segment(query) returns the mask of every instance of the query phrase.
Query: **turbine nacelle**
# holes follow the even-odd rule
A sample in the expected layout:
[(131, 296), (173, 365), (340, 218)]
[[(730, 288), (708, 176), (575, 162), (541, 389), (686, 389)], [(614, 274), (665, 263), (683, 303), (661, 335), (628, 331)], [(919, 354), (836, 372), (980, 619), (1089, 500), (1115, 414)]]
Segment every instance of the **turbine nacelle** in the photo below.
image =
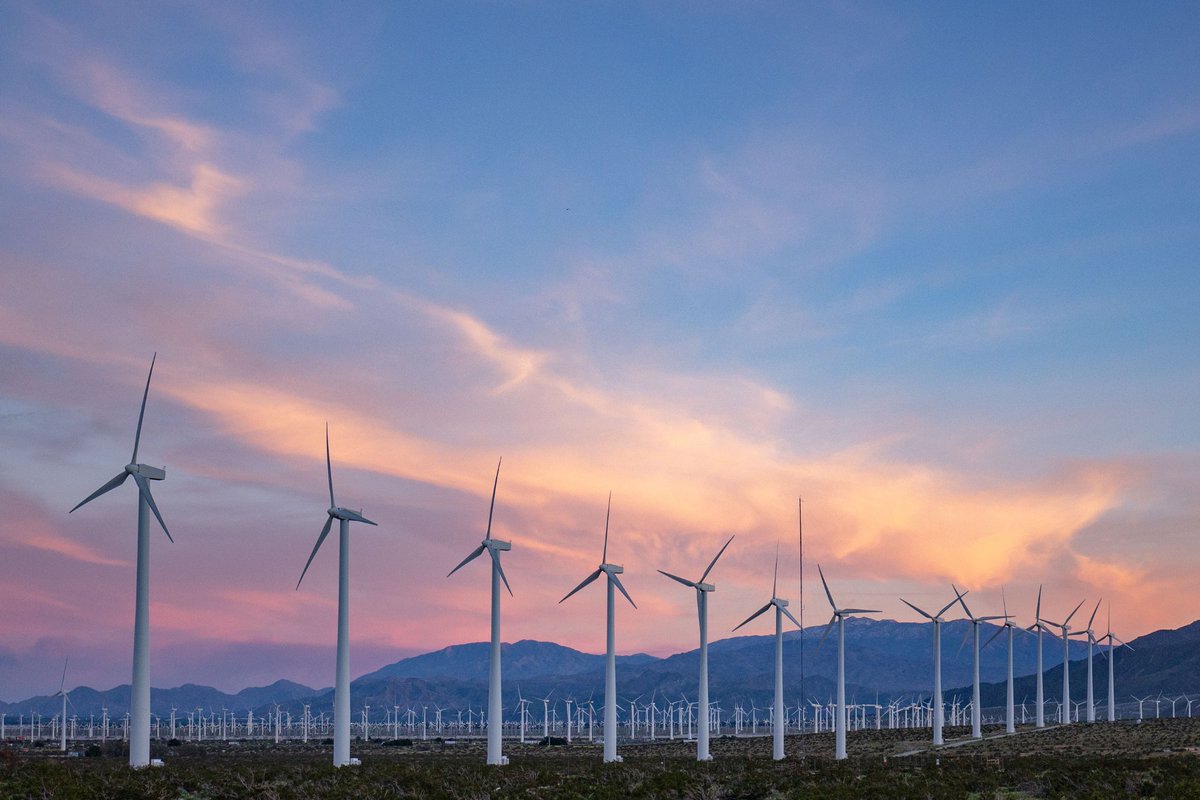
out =
[(614, 564), (599, 564), (599, 569), (609, 575), (623, 574), (624, 570), (623, 566)]
[(484, 546), (493, 551), (510, 551), (512, 548), (512, 542), (496, 539), (488, 539), (481, 543)]
[(156, 467), (144, 464), (132, 463), (125, 466), (125, 472), (131, 475), (139, 475), (149, 480), (165, 480), (166, 474), (165, 467)]

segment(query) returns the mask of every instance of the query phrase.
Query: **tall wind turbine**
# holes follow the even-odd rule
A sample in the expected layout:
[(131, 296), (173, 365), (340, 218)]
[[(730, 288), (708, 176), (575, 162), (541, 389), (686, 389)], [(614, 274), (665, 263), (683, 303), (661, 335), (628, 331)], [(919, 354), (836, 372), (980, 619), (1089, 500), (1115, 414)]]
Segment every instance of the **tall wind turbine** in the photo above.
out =
[(783, 624), (782, 620), (785, 615), (800, 629), (800, 624), (787, 608), (788, 600), (777, 597), (778, 549), (777, 545), (772, 592), (770, 601), (733, 629), (734, 632), (771, 608), (775, 607), (775, 686), (773, 720), (773, 760), (782, 760), (784, 756), (784, 732), (786, 725), (786, 718), (784, 714), (783, 685)]
[(835, 759), (846, 759), (846, 734), (847, 720), (845, 700), (845, 650), (844, 621), (846, 616), (852, 614), (881, 613), (877, 610), (859, 609), (840, 609), (836, 606), (820, 566), (818, 562), (818, 571), (828, 600), (834, 613), (822, 634), (822, 643), (836, 621), (838, 628), (837, 713), (835, 747)]
[(933, 623), (934, 690), (931, 700), (933, 704), (933, 745), (940, 745), (944, 743), (943, 731), (944, 725), (944, 714), (941, 672), (941, 626), (944, 621), (942, 615), (961, 600), (958, 596), (936, 613), (932, 615), (901, 597), (900, 600)]
[(731, 536), (712, 560), (698, 581), (691, 581), (661, 570), (657, 570), (663, 575), (684, 585), (695, 589), (697, 602), (700, 638), (699, 706), (697, 713), (698, 730), (697, 745), (697, 760), (702, 761), (712, 760), (709, 751), (709, 730), (708, 655), (707, 594), (715, 591), (715, 585), (705, 583), (704, 581), (735, 536)]
[(121, 472), (74, 507), (72, 512), (94, 499), (118, 487), (132, 475), (138, 488), (138, 526), (135, 596), (134, 650), (131, 689), (129, 748), (129, 765), (136, 768), (150, 766), (150, 715), (149, 632), (149, 512), (153, 513), (169, 540), (173, 540), (152, 496), (149, 481), (166, 479), (165, 469), (138, 463), (137, 456), (149, 387), (156, 358), (155, 352), (149, 371), (139, 414), (132, 457)]
[(623, 760), (616, 752), (617, 746), (615, 650), (615, 608), (614, 587), (620, 591), (636, 610), (636, 605), (617, 576), (625, 571), (621, 565), (607, 563), (607, 546), (611, 508), (611, 493), (610, 491), (606, 514), (605, 533), (601, 562), (598, 568), (558, 602), (561, 603), (594, 581), (603, 573), (607, 576), (605, 686), (604, 729), (604, 740), (603, 761), (608, 762), (617, 762)]
[(1039, 585), (1035, 614), (1035, 622), (1025, 630), (1030, 631), (1036, 631), (1037, 637), (1037, 654), (1036, 705), (1035, 724), (1037, 728), (1045, 727), (1044, 709), (1045, 701), (1044, 697), (1043, 642), (1043, 633), (1052, 632), (1040, 616), (1040, 604), (1043, 586)]
[(69, 658), (64, 660), (64, 666), (62, 678), (60, 682), (60, 688), (55, 696), (62, 696), (60, 723), (60, 748), (62, 752), (66, 752), (67, 748), (67, 738), (66, 729), (68, 694), (65, 690), (65, 677)]
[(1070, 724), (1070, 693), (1069, 670), (1069, 641), (1070, 629), (1069, 624), (1071, 619), (1079, 609), (1085, 601), (1081, 601), (1062, 623), (1055, 623), (1048, 620), (1039, 620), (1050, 626), (1060, 628), (1063, 645), (1063, 682), (1062, 701), (1060, 707), (1061, 724)]
[(1100, 604), (1103, 600), (1098, 600), (1085, 630), (1074, 632), (1070, 635), (1082, 635), (1087, 637), (1087, 684), (1086, 691), (1087, 705), (1086, 722), (1095, 723), (1095, 707), (1093, 685), (1093, 648), (1097, 641), (1092, 626)]
[(297, 591), (306, 572), (329, 533), (335, 518), (339, 523), (338, 616), (334, 708), (334, 741), (333, 764), (338, 767), (350, 764), (350, 726), (351, 722), (348, 651), (349, 601), (349, 523), (353, 521), (374, 525), (378, 524), (362, 516), (361, 512), (339, 507), (334, 499), (328, 429), (326, 425), (327, 473), (330, 503), (327, 513), (327, 520), (306, 563), (296, 587)]
[(971, 633), (973, 641), (973, 683), (972, 706), (972, 737), (977, 739), (982, 738), (981, 721), (980, 692), (980, 627), (981, 622), (1003, 619), (1007, 620), (1007, 615), (998, 615), (975, 617), (970, 610), (965, 601), (964, 594), (959, 592), (952, 583), (952, 588), (957, 596), (958, 601), (966, 614), (971, 624)]
[(984, 649), (1003, 632), (1007, 632), (1008, 645), (1007, 656), (1007, 683), (1006, 706), (1006, 733), (1015, 733), (1014, 675), (1013, 662), (1013, 644), (1015, 631), (1026, 631), (1012, 622), (1011, 616), (1007, 614), (1006, 598), (1002, 586), (1002, 598), (1004, 614), (1004, 622), (984, 645)]
[(1107, 634), (1100, 641), (1107, 640), (1108, 646), (1107, 656), (1108, 662), (1108, 700), (1107, 719), (1110, 723), (1115, 721), (1115, 684), (1114, 680), (1115, 642), (1132, 651), (1132, 647), (1117, 637), (1111, 630), (1111, 602), (1108, 612)]
[(512, 592), (501, 565), (500, 552), (512, 550), (511, 542), (494, 539), (490, 536), (501, 458), (498, 462), (485, 536), (481, 544), (446, 575), (451, 576), (465, 565), (479, 556), (486, 550), (489, 554), (492, 562), (491, 579), (491, 646), (490, 650), (487, 763), (491, 765), (505, 765), (509, 760), (502, 754), (502, 721), (503, 713), (501, 687), (501, 663), (500, 586), (501, 580), (511, 597)]

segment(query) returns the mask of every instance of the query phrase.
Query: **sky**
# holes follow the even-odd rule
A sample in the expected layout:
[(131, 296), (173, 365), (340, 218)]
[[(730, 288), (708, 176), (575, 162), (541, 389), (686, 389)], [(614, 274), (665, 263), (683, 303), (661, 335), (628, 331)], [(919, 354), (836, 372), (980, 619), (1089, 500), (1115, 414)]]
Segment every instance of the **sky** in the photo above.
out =
[(603, 650), (603, 589), (558, 601), (600, 561), (607, 494), (612, 493), (610, 553), (639, 607), (618, 609), (618, 651), (665, 655), (697, 646), (693, 596), (655, 570), (697, 577), (728, 536), (737, 537), (712, 573), (711, 636), (719, 638), (768, 599), (777, 544), (783, 597), (799, 596), (798, 497), (804, 496), (805, 624), (826, 621), (818, 561), (837, 600), (916, 622), (899, 598), (940, 608), (965, 586), (981, 611), (1030, 620), (1039, 584), (1051, 620), (1084, 600), (1124, 638), (1196, 620), (1200, 465), (1200, 8), (1193, 3), (363, 3), (5, 3), (0, 8), (0, 700), (52, 692), (64, 657), (72, 657), (67, 683), (107, 688), (130, 680), (136, 494), (131, 483), (69, 515), (68, 510), (126, 464), (151, 354), (158, 353), (138, 460), (168, 469), (154, 493), (176, 542), (152, 531), (152, 683), (203, 683), (231, 691), (285, 677), (319, 687), (332, 684), (338, 550), (327, 541), (298, 590), (295, 583), (325, 519), (324, 425), (329, 424), (336, 500), (380, 523), (351, 530), (351, 670), (357, 675), (412, 654), (488, 637), (488, 569), (482, 561), (445, 576), (483, 537), (496, 462), (502, 457), (493, 533), (514, 543), (504, 562), (514, 595), (503, 599), (503, 635)]

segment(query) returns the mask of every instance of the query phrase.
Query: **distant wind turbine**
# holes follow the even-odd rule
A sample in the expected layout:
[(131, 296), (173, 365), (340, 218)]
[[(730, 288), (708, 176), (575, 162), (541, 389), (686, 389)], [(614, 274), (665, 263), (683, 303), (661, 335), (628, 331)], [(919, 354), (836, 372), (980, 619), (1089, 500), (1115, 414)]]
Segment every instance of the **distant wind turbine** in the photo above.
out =
[(500, 552), (512, 550), (511, 542), (494, 539), (490, 535), (501, 461), (498, 461), (485, 536), (481, 544), (447, 574), (447, 578), (487, 550), (492, 561), (491, 580), (491, 647), (490, 651), (487, 759), (488, 765), (505, 765), (509, 760), (502, 754), (502, 721), (503, 713), (501, 686), (501, 659), (500, 588), (501, 580), (511, 597), (512, 592), (501, 565)]
[(1066, 618), (1063, 623), (1055, 623), (1048, 620), (1039, 620), (1050, 626), (1060, 628), (1063, 645), (1063, 680), (1062, 701), (1060, 707), (1061, 723), (1065, 725), (1071, 723), (1070, 714), (1069, 650), (1070, 620), (1086, 601), (1082, 600)]
[(933, 623), (934, 690), (931, 700), (933, 704), (933, 745), (940, 745), (944, 743), (943, 731), (944, 725), (944, 714), (941, 669), (941, 626), (944, 621), (942, 615), (960, 601), (958, 596), (935, 614), (930, 614), (901, 597), (900, 600)]
[(700, 642), (699, 706), (697, 712), (698, 733), (697, 740), (697, 760), (704, 761), (711, 760), (709, 745), (710, 712), (708, 686), (708, 652), (707, 595), (716, 589), (715, 585), (704, 583), (705, 579), (734, 538), (732, 535), (726, 542), (697, 581), (691, 581), (658, 569), (661, 574), (684, 585), (695, 589), (698, 611)]
[(1043, 633), (1048, 632), (1052, 633), (1040, 616), (1040, 604), (1043, 586), (1039, 585), (1035, 614), (1035, 622), (1025, 630), (1030, 631), (1036, 631), (1037, 638), (1036, 703), (1035, 726), (1041, 729), (1045, 724), (1044, 704), (1045, 706), (1044, 689), (1043, 646)]
[(1095, 723), (1095, 708), (1093, 682), (1093, 648), (1097, 641), (1092, 626), (1102, 600), (1098, 600), (1089, 620), (1086, 630), (1072, 632), (1071, 635), (1081, 635), (1087, 637), (1087, 669), (1086, 673), (1087, 679), (1086, 692), (1087, 704), (1086, 722)]
[(350, 705), (348, 636), (349, 618), (349, 523), (353, 521), (365, 523), (373, 526), (378, 524), (362, 516), (361, 512), (339, 507), (336, 503), (333, 489), (328, 424), (326, 430), (327, 472), (330, 506), (327, 510), (327, 520), (306, 563), (296, 586), (297, 591), (306, 572), (329, 533), (335, 519), (339, 521), (339, 556), (337, 640), (334, 709), (334, 741), (333, 764), (338, 767), (351, 764), (350, 749), (350, 728), (351, 718)]
[(784, 735), (786, 724), (786, 718), (784, 714), (783, 685), (783, 619), (785, 615), (800, 629), (800, 624), (788, 609), (788, 600), (777, 597), (777, 583), (779, 554), (777, 545), (771, 600), (732, 630), (735, 631), (774, 607), (775, 611), (775, 675), (773, 720), (773, 760), (780, 760), (784, 759)]
[(837, 708), (836, 713), (835, 758), (840, 760), (847, 758), (846, 745), (846, 735), (847, 719), (845, 699), (845, 632), (844, 625), (845, 617), (851, 614), (881, 613), (877, 610), (849, 608), (845, 609), (838, 608), (833, 598), (818, 562), (818, 571), (833, 614), (822, 635), (822, 643), (836, 621), (838, 630)]
[(138, 488), (138, 525), (135, 597), (134, 654), (131, 687), (129, 745), (129, 765), (139, 769), (150, 765), (150, 715), (149, 632), (149, 512), (153, 513), (169, 540), (173, 540), (152, 496), (149, 481), (160, 481), (166, 478), (165, 469), (138, 463), (137, 457), (149, 386), (156, 358), (155, 352), (149, 371), (139, 414), (132, 457), (121, 472), (74, 507), (72, 512), (94, 499), (118, 487), (132, 475)]
[(614, 587), (620, 591), (636, 610), (636, 605), (617, 576), (625, 571), (621, 565), (607, 563), (607, 546), (611, 505), (611, 493), (610, 491), (606, 514), (605, 533), (601, 562), (598, 568), (558, 602), (561, 603), (594, 581), (603, 573), (607, 576), (605, 686), (604, 727), (604, 741), (603, 760), (609, 763), (623, 760), (616, 752), (617, 746), (615, 650), (615, 610)]
[(1007, 615), (998, 615), (975, 617), (965, 602), (964, 595), (952, 583), (952, 588), (957, 596), (958, 601), (966, 614), (971, 624), (970, 634), (973, 641), (973, 681), (972, 704), (972, 737), (977, 739), (982, 738), (981, 721), (980, 692), (980, 627), (981, 622), (1003, 619), (1007, 620)]
[[(1004, 622), (984, 645), (984, 649), (1002, 633), (1007, 631), (1008, 648), (1007, 653), (1007, 682), (1006, 705), (1006, 733), (1015, 733), (1014, 677), (1013, 660), (1013, 648), (1014, 632), (1019, 631), (1026, 631), (1012, 622), (1011, 616), (1007, 614), (1006, 598), (1002, 586), (1002, 598), (1004, 614)], [(1024, 715), (1024, 700), (1021, 707)]]
[(65, 679), (69, 657), (64, 662), (64, 667), (60, 687), (56, 695), (62, 698), (60, 723), (60, 748), (62, 752), (66, 752), (67, 748), (67, 734), (66, 730), (67, 710), (67, 706), (69, 701), (68, 694), (65, 690)]
[(1114, 669), (1115, 655), (1115, 647), (1114, 642), (1132, 651), (1132, 647), (1117, 637), (1111, 630), (1111, 601), (1108, 610), (1107, 632), (1105, 636), (1101, 637), (1100, 641), (1107, 641), (1108, 645), (1107, 657), (1108, 661), (1108, 698), (1107, 719), (1110, 723), (1115, 721), (1116, 716)]

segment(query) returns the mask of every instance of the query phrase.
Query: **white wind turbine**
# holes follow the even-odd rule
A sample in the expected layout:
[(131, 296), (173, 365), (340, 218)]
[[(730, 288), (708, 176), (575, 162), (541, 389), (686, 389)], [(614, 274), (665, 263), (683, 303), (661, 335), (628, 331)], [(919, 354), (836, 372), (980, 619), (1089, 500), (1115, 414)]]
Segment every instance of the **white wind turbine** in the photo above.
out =
[(981, 721), (980, 692), (980, 627), (981, 622), (1003, 619), (1007, 620), (1007, 614), (978, 617), (974, 616), (965, 602), (964, 595), (952, 583), (952, 588), (957, 596), (958, 601), (966, 614), (971, 624), (971, 634), (973, 641), (973, 682), (972, 705), (972, 738), (982, 738)]
[(150, 491), (149, 480), (165, 480), (165, 469), (138, 463), (137, 456), (149, 387), (156, 358), (156, 352), (152, 359), (140, 409), (132, 457), (121, 472), (74, 507), (71, 512), (121, 485), (132, 475), (138, 488), (138, 526), (135, 596), (134, 652), (131, 688), (129, 747), (129, 765), (136, 768), (150, 766), (150, 715), (149, 632), (149, 511), (153, 513), (169, 540), (173, 540), (165, 524)]
[(1098, 600), (1085, 630), (1073, 632), (1069, 635), (1082, 635), (1087, 637), (1087, 682), (1086, 691), (1087, 704), (1086, 722), (1095, 723), (1095, 708), (1093, 682), (1093, 648), (1097, 641), (1092, 626), (1102, 600)]
[(777, 597), (778, 543), (777, 547), (771, 600), (732, 630), (736, 631), (774, 606), (775, 610), (775, 686), (773, 720), (773, 760), (782, 760), (784, 756), (784, 733), (786, 725), (786, 718), (784, 714), (783, 691), (783, 624), (782, 620), (785, 615), (800, 629), (800, 624), (787, 608), (788, 600)]
[(1115, 683), (1114, 678), (1115, 642), (1132, 651), (1134, 649), (1111, 632), (1111, 602), (1108, 613), (1107, 634), (1099, 640), (1102, 641), (1107, 640), (1108, 646), (1107, 656), (1108, 662), (1108, 700), (1107, 719), (1110, 723), (1115, 721)]
[(846, 734), (847, 720), (845, 700), (845, 646), (844, 625), (845, 617), (850, 614), (881, 613), (877, 610), (861, 609), (839, 609), (834, 601), (820, 566), (818, 562), (818, 571), (828, 600), (831, 606), (833, 614), (822, 635), (821, 644), (836, 621), (838, 629), (837, 707), (836, 714), (835, 759), (846, 759)]
[(607, 546), (611, 505), (611, 493), (610, 491), (606, 516), (604, 543), (602, 553), (602, 560), (599, 567), (563, 598), (559, 602), (560, 604), (595, 580), (603, 573), (607, 576), (605, 686), (604, 727), (604, 740), (603, 761), (614, 762), (623, 760), (616, 752), (617, 746), (615, 652), (615, 608), (614, 587), (620, 591), (636, 610), (636, 605), (617, 576), (624, 571), (622, 566), (607, 563)]
[(501, 668), (500, 581), (511, 596), (512, 592), (500, 562), (500, 552), (512, 550), (511, 542), (494, 539), (490, 536), (501, 458), (498, 462), (485, 536), (481, 544), (446, 575), (451, 576), (465, 565), (479, 556), (486, 550), (489, 554), (492, 562), (491, 579), (491, 646), (490, 650), (487, 763), (491, 765), (505, 765), (509, 760), (502, 754), (502, 726), (499, 722), (502, 718)]
[(1069, 639), (1070, 631), (1069, 622), (1085, 601), (1081, 601), (1062, 623), (1057, 623), (1047, 620), (1038, 620), (1050, 626), (1060, 628), (1063, 645), (1063, 682), (1062, 701), (1060, 705), (1061, 724), (1070, 724), (1070, 693), (1069, 670)]
[(67, 748), (67, 740), (66, 721), (67, 705), (69, 701), (68, 694), (65, 690), (65, 677), (69, 658), (64, 660), (64, 666), (62, 678), (60, 682), (60, 688), (55, 695), (62, 697), (60, 724), (60, 748), (62, 752), (66, 752)]
[(944, 743), (943, 731), (944, 725), (944, 714), (941, 672), (941, 626), (944, 621), (942, 615), (960, 601), (958, 596), (935, 614), (930, 614), (901, 597), (900, 600), (933, 623), (934, 690), (931, 700), (933, 704), (933, 745), (940, 745)]
[(735, 536), (731, 536), (713, 559), (697, 581), (691, 581), (658, 569), (663, 575), (684, 585), (695, 589), (698, 611), (700, 638), (699, 706), (697, 714), (698, 729), (697, 744), (697, 761), (710, 761), (709, 743), (710, 714), (708, 688), (708, 655), (707, 594), (715, 591), (716, 586), (703, 582)]
[(327, 474), (330, 502), (326, 522), (306, 563), (296, 587), (297, 591), (318, 551), (330, 532), (334, 520), (339, 520), (339, 558), (337, 639), (334, 708), (334, 741), (333, 764), (338, 767), (351, 764), (350, 749), (350, 689), (348, 639), (349, 615), (349, 523), (353, 521), (377, 525), (357, 511), (339, 507), (334, 499), (328, 429), (326, 425)]
[(1045, 726), (1044, 708), (1045, 702), (1044, 696), (1043, 653), (1043, 633), (1048, 632), (1052, 633), (1040, 616), (1040, 602), (1043, 588), (1039, 584), (1039, 588), (1035, 610), (1035, 622), (1025, 630), (1032, 632), (1036, 630), (1037, 634), (1036, 704), (1035, 725), (1038, 729)]
[[(1004, 614), (1004, 621), (1002, 625), (984, 645), (984, 649), (996, 638), (1002, 633), (1007, 631), (1008, 646), (1007, 655), (1007, 683), (1006, 706), (1006, 733), (1015, 733), (1014, 675), (1013, 662), (1013, 645), (1015, 631), (1026, 631), (1011, 621), (1011, 616), (1007, 614), (1006, 600), (1002, 586), (1002, 598)], [(1022, 706), (1024, 715), (1024, 700)]]

